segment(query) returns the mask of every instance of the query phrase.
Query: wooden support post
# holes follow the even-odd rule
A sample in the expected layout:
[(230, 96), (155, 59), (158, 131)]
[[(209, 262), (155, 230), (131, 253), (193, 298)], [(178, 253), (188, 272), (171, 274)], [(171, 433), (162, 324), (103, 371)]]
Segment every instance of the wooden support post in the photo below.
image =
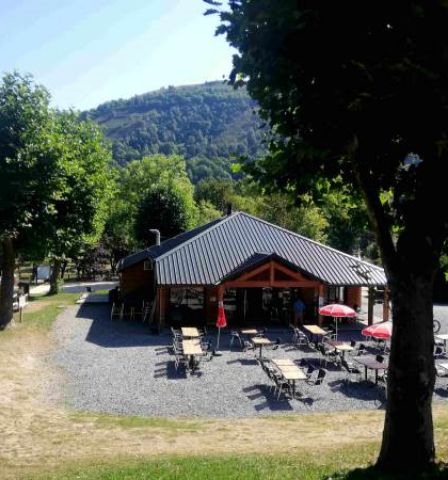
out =
[(368, 291), (368, 325), (372, 325), (373, 323), (374, 302), (374, 288), (369, 286)]
[[(320, 285), (318, 288), (318, 311), (321, 306), (323, 306), (324, 302), (324, 289), (325, 289), (324, 285)], [(322, 326), (324, 318), (324, 317), (318, 314), (318, 325), (321, 326)]]
[(225, 290), (223, 285), (220, 285), (217, 290), (217, 300), (218, 302), (223, 301), (224, 294), (224, 290)]
[(162, 287), (157, 288), (157, 293), (156, 300), (157, 298), (158, 318), (158, 326), (160, 332), (165, 325), (166, 313), (166, 305), (167, 297), (166, 295), (167, 289)]
[(390, 311), (389, 300), (390, 296), (390, 292), (388, 288), (386, 286), (384, 290), (383, 305), (383, 321), (388, 321), (389, 319)]

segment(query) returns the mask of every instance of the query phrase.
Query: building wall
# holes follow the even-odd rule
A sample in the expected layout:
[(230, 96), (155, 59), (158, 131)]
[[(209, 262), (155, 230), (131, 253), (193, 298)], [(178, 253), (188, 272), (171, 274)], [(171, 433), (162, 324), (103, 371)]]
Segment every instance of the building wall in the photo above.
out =
[(130, 296), (140, 297), (143, 299), (149, 299), (152, 297), (153, 279), (153, 270), (144, 270), (144, 263), (143, 261), (123, 270), (120, 274), (120, 288), (123, 297)]

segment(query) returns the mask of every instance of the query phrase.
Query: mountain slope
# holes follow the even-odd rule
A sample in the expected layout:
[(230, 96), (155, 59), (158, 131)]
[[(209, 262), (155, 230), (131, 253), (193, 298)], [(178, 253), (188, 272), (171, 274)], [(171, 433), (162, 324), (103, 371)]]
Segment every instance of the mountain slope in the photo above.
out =
[(156, 153), (170, 154), (177, 153), (186, 157), (189, 174), (195, 182), (206, 176), (225, 177), (230, 175), (230, 163), (235, 157), (242, 156), (254, 157), (263, 152), (261, 122), (256, 112), (256, 104), (243, 89), (236, 90), (221, 82), (210, 82), (205, 84), (177, 87), (169, 87), (128, 99), (108, 102), (84, 114), (101, 125), (107, 137), (113, 141), (113, 151), (116, 162), (122, 165), (144, 155)]

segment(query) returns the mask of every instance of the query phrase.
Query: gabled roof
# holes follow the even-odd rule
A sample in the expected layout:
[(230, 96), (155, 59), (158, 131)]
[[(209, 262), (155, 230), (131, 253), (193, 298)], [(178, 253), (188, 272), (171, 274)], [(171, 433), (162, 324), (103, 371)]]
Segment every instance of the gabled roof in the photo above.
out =
[(275, 253), (262, 253), (256, 252), (256, 253), (244, 261), (239, 265), (224, 278), (226, 280), (230, 279), (235, 278), (251, 270), (272, 260), (284, 265), (288, 268), (299, 273), (303, 274), (311, 279), (316, 280), (313, 276), (299, 268), (298, 267), (282, 257), (279, 256)]
[(272, 224), (243, 212), (236, 212), (163, 242), (160, 246), (155, 246), (125, 258), (119, 263), (119, 271), (146, 259), (153, 259), (158, 285), (217, 285), (234, 272), (248, 267), (248, 264), (261, 261), (260, 255), (274, 255), (302, 272), (320, 280), (329, 285), (360, 285), (365, 286), (386, 285), (384, 269)]

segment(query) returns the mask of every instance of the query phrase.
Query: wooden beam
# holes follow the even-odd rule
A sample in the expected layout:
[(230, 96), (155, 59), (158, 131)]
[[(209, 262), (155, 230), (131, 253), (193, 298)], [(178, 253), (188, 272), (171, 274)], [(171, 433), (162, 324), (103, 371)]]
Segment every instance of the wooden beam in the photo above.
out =
[(274, 276), (275, 272), (274, 267), (274, 263), (272, 260), (270, 263), (270, 283), (273, 284), (274, 282)]
[(239, 277), (236, 279), (241, 280), (248, 280), (253, 277), (261, 273), (270, 269), (270, 263), (266, 264), (266, 263), (248, 272), (244, 273)]
[(229, 281), (222, 284), (227, 288), (261, 288), (265, 287), (280, 288), (314, 288), (319, 287), (320, 283), (316, 281), (276, 281), (272, 282), (264, 280), (262, 281), (246, 281), (237, 280), (233, 281)]
[(280, 271), (293, 278), (298, 281), (303, 281), (301, 282), (308, 281), (313, 281), (315, 280), (311, 280), (303, 275), (301, 273), (288, 268), (283, 265), (282, 265), (277, 262), (273, 262), (275, 265), (275, 269)]
[(388, 288), (386, 286), (384, 290), (383, 305), (383, 321), (388, 321), (389, 319), (390, 311), (389, 302), (390, 296), (390, 292)]
[(374, 287), (369, 287), (368, 290), (368, 325), (372, 325), (373, 323), (374, 302)]
[[(321, 284), (319, 284), (318, 289), (318, 311), (321, 306), (323, 306), (324, 301), (325, 287), (325, 286)], [(320, 327), (323, 323), (324, 319), (324, 317), (318, 314), (318, 323)]]

